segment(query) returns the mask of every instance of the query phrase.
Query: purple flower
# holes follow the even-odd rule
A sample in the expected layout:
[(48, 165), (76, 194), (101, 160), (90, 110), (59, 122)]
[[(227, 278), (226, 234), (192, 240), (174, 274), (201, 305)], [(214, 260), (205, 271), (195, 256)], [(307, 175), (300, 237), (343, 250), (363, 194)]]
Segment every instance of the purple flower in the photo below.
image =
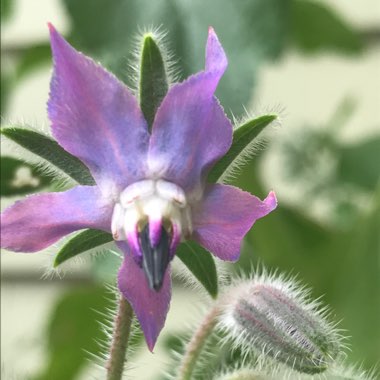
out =
[(218, 184), (205, 184), (209, 169), (228, 151), (232, 141), (232, 126), (214, 95), (217, 85), (227, 66), (227, 59), (214, 31), (210, 28), (206, 48), (206, 62), (204, 70), (171, 87), (157, 111), (151, 133), (135, 98), (129, 89), (103, 68), (71, 47), (50, 24), (54, 69), (48, 106), (53, 136), (64, 149), (79, 158), (90, 170), (96, 182), (96, 186), (77, 186), (65, 192), (34, 195), (7, 208), (2, 215), (2, 233), (1, 246), (14, 251), (36, 252), (52, 244), (64, 236), (80, 229), (91, 228), (112, 232), (117, 245), (125, 255), (118, 276), (118, 284), (121, 292), (131, 303), (144, 332), (148, 346), (152, 350), (165, 321), (171, 297), (170, 263), (181, 240), (194, 239), (222, 260), (237, 261), (239, 254), (241, 240), (256, 220), (271, 212), (276, 206), (276, 199), (273, 192), (263, 201), (235, 187)]

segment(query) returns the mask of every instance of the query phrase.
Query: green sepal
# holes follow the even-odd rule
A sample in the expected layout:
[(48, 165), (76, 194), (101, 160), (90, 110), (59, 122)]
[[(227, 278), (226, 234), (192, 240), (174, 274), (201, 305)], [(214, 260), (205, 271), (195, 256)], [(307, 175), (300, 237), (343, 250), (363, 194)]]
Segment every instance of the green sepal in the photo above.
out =
[(217, 162), (208, 175), (208, 182), (213, 183), (217, 182), (234, 163), (234, 162), (243, 152), (266, 127), (278, 117), (275, 115), (264, 115), (248, 121), (234, 130), (232, 144), (226, 155)]
[(82, 185), (94, 185), (95, 182), (88, 168), (77, 158), (66, 151), (54, 140), (49, 137), (35, 131), (28, 129), (16, 127), (5, 127), (0, 130), (0, 133), (29, 151), (35, 154), (46, 161), (52, 164), (66, 174)]
[(58, 266), (69, 259), (89, 250), (110, 242), (114, 239), (111, 234), (103, 231), (91, 229), (87, 229), (79, 233), (74, 237), (67, 242), (60, 250), (56, 256), (54, 263), (54, 267)]
[(149, 127), (151, 130), (156, 111), (168, 90), (168, 83), (164, 60), (159, 47), (155, 41), (152, 34), (147, 34), (144, 36), (141, 53), (140, 72), (139, 94), (140, 106)]
[(210, 253), (205, 249), (193, 241), (188, 241), (180, 244), (177, 249), (176, 254), (198, 280), (205, 288), (212, 298), (216, 298), (218, 293), (218, 286), (217, 271), (214, 259)]

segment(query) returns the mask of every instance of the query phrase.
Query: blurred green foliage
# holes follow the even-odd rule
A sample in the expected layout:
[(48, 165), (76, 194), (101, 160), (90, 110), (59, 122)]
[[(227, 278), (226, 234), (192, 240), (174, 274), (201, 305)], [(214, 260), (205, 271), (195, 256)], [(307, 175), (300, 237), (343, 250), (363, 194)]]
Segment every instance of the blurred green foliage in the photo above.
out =
[[(62, 0), (70, 20), (72, 28), (67, 37), (76, 47), (97, 58), (120, 78), (128, 82), (127, 62), (133, 57), (133, 39), (140, 27), (161, 26), (168, 32), (170, 46), (175, 58), (179, 60), (182, 78), (201, 68), (204, 57), (203, 46), (198, 42), (205, 40), (208, 26), (213, 25), (229, 54), (230, 66), (219, 87), (217, 94), (228, 113), (238, 116), (244, 112), (243, 105), (247, 103), (251, 96), (257, 70), (265, 61), (279, 59), (288, 48), (293, 47), (306, 54), (328, 50), (340, 53), (359, 53), (363, 47), (358, 32), (348, 25), (340, 16), (324, 5), (312, 1), (288, 0), (240, 0), (238, 5), (234, 2), (223, 0), (209, 0), (206, 7), (202, 0), (158, 0), (154, 2), (147, 0), (80, 0)], [(6, 75), (18, 79), (49, 59), (49, 48), (47, 43), (36, 43), (17, 53), (15, 69)]]
[(321, 51), (330, 51), (351, 54), (356, 54), (362, 51), (363, 45), (357, 32), (344, 22), (338, 14), (331, 9), (319, 2), (306, 0), (294, 0), (292, 3), (292, 11), (290, 15), (290, 30), (291, 38), (296, 48), (305, 53), (317, 53)]
[(177, 249), (176, 256), (190, 269), (192, 274), (198, 279), (212, 297), (216, 298), (218, 294), (218, 282), (216, 266), (212, 254), (194, 241), (188, 241), (180, 244)]
[(28, 75), (34, 71), (32, 70), (38, 69), (41, 65), (45, 64), (50, 63), (51, 59), (51, 51), (50, 46), (48, 42), (43, 42), (28, 46), (20, 53), (20, 57), (18, 59), (19, 62), (17, 66), (15, 71), (14, 76), (15, 81), (19, 82)]
[(11, 16), (13, 9), (13, 3), (15, 3), (11, 0), (5, 0), (1, 1), (1, 20), (3, 21), (7, 20)]
[(48, 358), (44, 368), (39, 375), (34, 378), (36, 380), (62, 380), (73, 379), (79, 372), (86, 363), (89, 357), (89, 353), (96, 356), (100, 355), (102, 351), (102, 345), (106, 341), (106, 335), (102, 329), (101, 324), (107, 324), (107, 308), (112, 307), (111, 296), (110, 292), (99, 286), (89, 286), (85, 287), (77, 287), (75, 290), (67, 291), (57, 303), (50, 318), (46, 333), (47, 339), (47, 348)]
[(0, 163), (0, 194), (3, 196), (7, 196), (24, 195), (33, 192), (39, 191), (50, 184), (54, 177), (48, 174), (43, 174), (41, 170), (34, 166), (21, 160), (7, 156), (2, 156)]
[(377, 186), (379, 179), (379, 167), (380, 137), (376, 136), (375, 137), (353, 144), (339, 146), (338, 150), (340, 157), (337, 170), (338, 181), (351, 184), (369, 191), (373, 191)]
[[(292, 139), (293, 144), (283, 141), (281, 151), (287, 181), (301, 187), (302, 181), (308, 183), (298, 205), (281, 203), (282, 194), (277, 194), (281, 204), (276, 211), (257, 223), (246, 239), (241, 259), (234, 269), (248, 272), (259, 262), (269, 267), (299, 274), (299, 278), (314, 289), (314, 296), (325, 295), (324, 299), (331, 307), (336, 318), (351, 336), (349, 359), (365, 363), (366, 368), (376, 363), (380, 349), (380, 280), (379, 267), (380, 245), (380, 202), (378, 153), (380, 149), (380, 136), (349, 144), (341, 143), (335, 134), (334, 125), (319, 133), (305, 125)], [(299, 53), (316, 55), (327, 51), (354, 57), (366, 49), (357, 31), (338, 14), (326, 5), (316, 1), (302, 0), (242, 0), (238, 2), (223, 0), (210, 0), (206, 3), (200, 0), (158, 0), (154, 2), (146, 0), (62, 0), (71, 26), (68, 38), (77, 48), (97, 58), (120, 78), (130, 84), (128, 65), (133, 56), (133, 38), (139, 27), (163, 25), (162, 30), (168, 31), (168, 42), (181, 70), (180, 79), (202, 68), (204, 58), (203, 45), (209, 24), (214, 26), (228, 55), (230, 63), (227, 73), (222, 80), (217, 94), (229, 114), (241, 115), (252, 95), (259, 69), (265, 62), (280, 60), (289, 49), (296, 49)], [(74, 379), (86, 364), (86, 350), (96, 355), (101, 351), (96, 339), (102, 339), (102, 331), (96, 321), (103, 322), (104, 317), (92, 310), (105, 311), (110, 304), (104, 288), (92, 287), (72, 290), (63, 296), (54, 309), (47, 331), (48, 364), (35, 379)], [(1, 77), (1, 110), (4, 115), (12, 89), (37, 68), (50, 61), (50, 48), (46, 40), (8, 52), (13, 65), (4, 66)], [(1, 192), (3, 196), (19, 195), (49, 187), (52, 179), (40, 173), (34, 166), (10, 157), (3, 157), (1, 169)], [(332, 219), (331, 223), (319, 224), (308, 211), (308, 203), (322, 194), (335, 206), (338, 214), (342, 210), (353, 209), (348, 223), (346, 214)], [(259, 176), (262, 154), (255, 161), (248, 164), (234, 183), (262, 197), (266, 192)], [(117, 267), (118, 261), (113, 254), (99, 257), (94, 264), (94, 272), (109, 281), (114, 281), (114, 275), (104, 277), (104, 270)], [(20, 167), (25, 167), (39, 180), (37, 187), (26, 184), (16, 187), (12, 185)], [(322, 151), (332, 164), (326, 176), (315, 178), (315, 168)], [(2, 21), (11, 15), (12, 1), (1, 1)], [(356, 207), (356, 194), (370, 199), (367, 208)], [(168, 349), (179, 347), (178, 339), (174, 337), (167, 344)], [(231, 361), (231, 352), (223, 353), (226, 362)]]
[[(63, 0), (72, 21), (72, 31), (69, 38), (75, 45), (97, 57), (120, 77), (128, 82), (126, 66), (127, 59), (131, 59), (133, 48), (133, 37), (139, 27), (162, 25), (168, 33), (174, 56), (179, 58), (183, 78), (201, 68), (204, 57), (203, 46), (198, 42), (205, 40), (208, 26), (212, 24), (229, 54), (230, 66), (220, 84), (217, 94), (229, 114), (240, 115), (243, 111), (243, 106), (251, 97), (257, 69), (267, 60), (279, 59), (288, 47), (293, 46), (305, 53), (329, 50), (345, 53), (359, 52), (362, 46), (358, 33), (330, 9), (316, 2), (291, 0), (240, 0), (238, 6), (235, 2), (215, 0), (209, 0), (206, 7), (202, 0), (160, 0), (153, 2), (146, 0), (116, 0), (110, 3), (104, 0)], [(102, 15), (101, 29), (98, 20), (98, 14)]]

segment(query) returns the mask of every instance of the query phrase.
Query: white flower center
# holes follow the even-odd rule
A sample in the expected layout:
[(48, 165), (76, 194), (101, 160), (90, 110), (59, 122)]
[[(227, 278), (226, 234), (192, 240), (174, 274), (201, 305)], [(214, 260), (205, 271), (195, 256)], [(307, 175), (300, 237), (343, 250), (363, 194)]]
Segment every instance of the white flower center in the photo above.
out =
[(173, 183), (162, 180), (152, 180), (148, 179), (131, 184), (120, 194), (119, 202), (115, 204), (112, 220), (111, 229), (115, 240), (127, 240), (128, 236), (139, 231), (148, 223), (160, 222), (168, 229), (176, 228), (181, 237), (191, 234), (192, 230), (190, 209), (184, 192), (180, 187)]

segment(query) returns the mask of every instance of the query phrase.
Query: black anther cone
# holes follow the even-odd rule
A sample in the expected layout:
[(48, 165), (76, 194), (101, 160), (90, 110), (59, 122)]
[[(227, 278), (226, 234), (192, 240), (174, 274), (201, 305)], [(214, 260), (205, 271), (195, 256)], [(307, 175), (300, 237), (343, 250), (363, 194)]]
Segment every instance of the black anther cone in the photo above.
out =
[(161, 232), (161, 238), (158, 245), (156, 247), (152, 247), (149, 235), (149, 224), (147, 224), (139, 234), (141, 248), (143, 255), (142, 266), (151, 289), (158, 291), (161, 289), (165, 273), (170, 260), (169, 250), (170, 242), (170, 236), (163, 226)]

